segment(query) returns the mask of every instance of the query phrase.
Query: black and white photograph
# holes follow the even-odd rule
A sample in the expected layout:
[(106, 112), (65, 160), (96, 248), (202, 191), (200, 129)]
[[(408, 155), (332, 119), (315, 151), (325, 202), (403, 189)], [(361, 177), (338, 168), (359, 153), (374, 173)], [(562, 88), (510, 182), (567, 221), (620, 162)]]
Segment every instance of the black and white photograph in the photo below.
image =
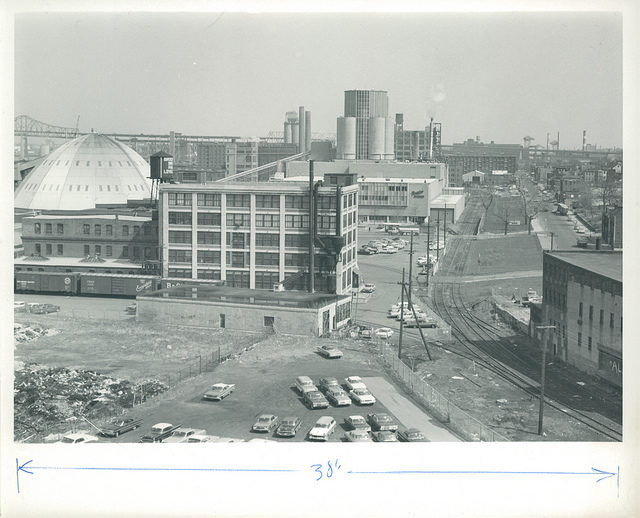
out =
[[(144, 476), (145, 488), (157, 483), (166, 494), (144, 508), (102, 501), (95, 515), (196, 515), (196, 502), (160, 507), (173, 484), (190, 494), (187, 479), (222, 493), (239, 484), (256, 485), (254, 508), (247, 499), (206, 509), (207, 516), (317, 516), (321, 507), (287, 509), (276, 503), (288, 486), (329, 498), (332, 487), (353, 506), (322, 502), (331, 516), (425, 516), (430, 509), (416, 504), (421, 485), (431, 486), (441, 516), (520, 516), (632, 516), (621, 470), (623, 447), (635, 432), (626, 425), (638, 416), (636, 396), (623, 388), (623, 332), (632, 341), (634, 299), (623, 302), (623, 236), (633, 241), (633, 213), (623, 233), (624, 197), (633, 203), (637, 148), (631, 168), (623, 151), (632, 114), (625, 82), (637, 77), (637, 62), (628, 72), (629, 2), (600, 2), (594, 11), (581, 2), (524, 10), (417, 10), (325, 11), (232, 9), (203, 4), (91, 7), (31, 1), (2, 12), (11, 32), (1, 38), (12, 72), (3, 118), (13, 139), (13, 198), (7, 180), (5, 213), (13, 222), (13, 266), (6, 265), (8, 331), (3, 360), (3, 442), (23, 455), (9, 453), (13, 513), (44, 513), (43, 507), (29, 507), (26, 494), (63, 492), (76, 482), (125, 490)], [(488, 506), (498, 481), (514, 491), (500, 511), (468, 507), (455, 493), (456, 477)], [(517, 505), (518, 495), (546, 492), (550, 500)], [(48, 511), (79, 513), (78, 502), (60, 501)], [(560, 484), (586, 500), (562, 502)], [(406, 501), (395, 505), (390, 490)]]

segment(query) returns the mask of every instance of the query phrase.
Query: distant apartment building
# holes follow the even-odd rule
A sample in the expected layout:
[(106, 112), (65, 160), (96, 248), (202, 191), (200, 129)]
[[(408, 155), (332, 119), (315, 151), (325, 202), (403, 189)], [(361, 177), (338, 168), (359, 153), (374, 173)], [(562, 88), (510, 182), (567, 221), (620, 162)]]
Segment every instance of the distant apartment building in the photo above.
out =
[[(532, 312), (532, 325), (550, 325), (555, 327), (548, 334), (548, 347), (552, 354), (586, 372), (597, 375), (618, 386), (622, 386), (622, 336), (623, 314), (622, 285), (622, 251), (558, 251), (543, 253), (543, 306)], [(535, 334), (539, 341), (543, 339), (544, 331), (536, 328)]]
[(196, 147), (197, 152), (196, 165), (216, 174), (224, 173), (225, 177), (233, 174), (257, 167), (259, 162), (258, 157), (258, 141), (248, 140), (236, 140), (233, 142), (199, 142)]
[[(310, 284), (310, 202), (308, 177), (299, 182), (217, 183), (202, 185), (164, 184), (160, 186), (159, 202), (162, 275), (166, 278), (221, 280), (229, 287), (272, 290), (278, 283), (286, 290), (307, 290)], [(314, 260), (314, 282), (316, 291), (339, 294), (350, 293), (357, 267), (358, 186), (354, 185), (336, 186), (318, 185), (315, 218), (316, 234)]]

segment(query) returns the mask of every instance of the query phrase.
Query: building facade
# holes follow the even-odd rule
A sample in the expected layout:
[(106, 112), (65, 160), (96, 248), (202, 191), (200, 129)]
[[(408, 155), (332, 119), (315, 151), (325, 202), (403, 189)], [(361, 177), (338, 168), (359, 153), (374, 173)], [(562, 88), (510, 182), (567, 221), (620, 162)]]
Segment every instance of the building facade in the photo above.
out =
[[(543, 253), (543, 303), (538, 315), (539, 320), (531, 324), (555, 327), (547, 333), (547, 346), (553, 355), (586, 372), (597, 375), (620, 387), (622, 386), (622, 330), (623, 320), (622, 281), (622, 253), (615, 251), (560, 251)], [(544, 332), (538, 328), (535, 333), (539, 340), (543, 340)]]
[(402, 113), (397, 113), (395, 117), (394, 144), (395, 156), (395, 160), (400, 161), (414, 161), (432, 159), (440, 160), (441, 156), (441, 123), (432, 123), (423, 130), (408, 130), (404, 128), (404, 119)]
[[(163, 278), (219, 280), (232, 287), (270, 290), (279, 284), (285, 289), (304, 290), (309, 288), (310, 248), (310, 208), (309, 180), (299, 182), (217, 183), (202, 185), (160, 185), (159, 201), (160, 235)], [(358, 199), (357, 184), (341, 187), (317, 186), (315, 226), (317, 233), (314, 257), (314, 284), (317, 291), (342, 294), (350, 292), (354, 270), (357, 266), (357, 239)]]

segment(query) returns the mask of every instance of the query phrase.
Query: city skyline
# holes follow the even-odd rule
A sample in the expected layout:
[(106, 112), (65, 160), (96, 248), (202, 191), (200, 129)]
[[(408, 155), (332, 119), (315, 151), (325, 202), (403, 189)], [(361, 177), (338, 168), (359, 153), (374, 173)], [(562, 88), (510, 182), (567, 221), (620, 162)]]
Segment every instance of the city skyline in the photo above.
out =
[(79, 115), (81, 131), (136, 133), (167, 133), (172, 130), (186, 134), (261, 136), (281, 130), (286, 112), (303, 106), (312, 113), (312, 132), (336, 133), (336, 118), (342, 114), (345, 89), (385, 89), (389, 96), (389, 114), (404, 113), (405, 129), (423, 129), (431, 116), (442, 125), (445, 145), (479, 136), (481, 141), (520, 144), (525, 136), (535, 137), (531, 144), (546, 145), (546, 133), (553, 141), (560, 132), (560, 148), (581, 148), (583, 130), (587, 130), (587, 143), (605, 147), (622, 147), (622, 15), (616, 12), (582, 13), (255, 14), (229, 13), (170, 14), (114, 13), (19, 14), (15, 21), (15, 115), (25, 114), (49, 124), (74, 127)]

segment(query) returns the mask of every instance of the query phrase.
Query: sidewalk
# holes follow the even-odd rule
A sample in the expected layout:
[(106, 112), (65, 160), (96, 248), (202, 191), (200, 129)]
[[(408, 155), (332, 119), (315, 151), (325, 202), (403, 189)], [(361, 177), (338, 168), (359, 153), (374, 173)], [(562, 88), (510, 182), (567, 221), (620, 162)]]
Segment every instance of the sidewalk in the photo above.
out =
[(541, 224), (537, 217), (531, 220), (532, 228), (538, 239), (543, 250), (549, 250), (551, 247), (551, 237), (548, 232)]

